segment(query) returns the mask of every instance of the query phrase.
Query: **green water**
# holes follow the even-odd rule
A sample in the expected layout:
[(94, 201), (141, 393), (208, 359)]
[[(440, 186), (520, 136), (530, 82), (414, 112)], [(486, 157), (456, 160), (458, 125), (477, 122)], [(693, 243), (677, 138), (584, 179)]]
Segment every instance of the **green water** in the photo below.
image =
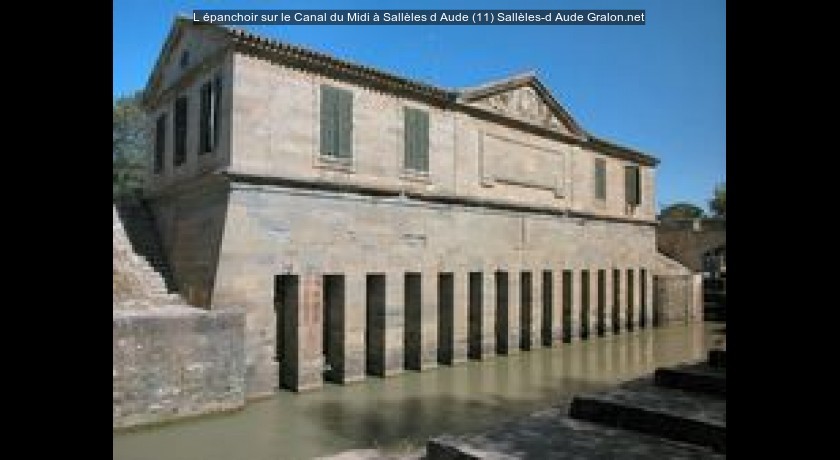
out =
[(118, 460), (153, 459), (157, 460), (306, 459), (357, 448), (402, 446), (408, 444), (421, 448), (428, 437), (444, 433), (460, 433), (482, 429), (508, 418), (520, 416), (551, 405), (567, 403), (574, 394), (602, 388), (652, 372), (656, 367), (704, 359), (718, 326), (703, 323), (650, 329), (530, 351), (421, 372), (408, 371), (400, 376), (385, 378), (369, 377), (366, 381), (345, 386), (328, 384), (321, 390), (299, 394), (284, 391), (270, 398), (249, 403), (243, 410), (223, 415), (209, 416), (113, 435), (113, 459)]

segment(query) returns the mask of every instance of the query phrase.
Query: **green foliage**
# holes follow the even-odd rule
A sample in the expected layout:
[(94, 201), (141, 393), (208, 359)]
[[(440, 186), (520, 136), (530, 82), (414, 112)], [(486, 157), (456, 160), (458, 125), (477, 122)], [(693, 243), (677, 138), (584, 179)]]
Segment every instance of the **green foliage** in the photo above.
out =
[(140, 104), (140, 91), (131, 95), (117, 98), (114, 102), (113, 109), (113, 150), (112, 154), (113, 188), (113, 195), (122, 195), (142, 186), (144, 178), (148, 156), (150, 152), (151, 135), (146, 115)]
[(725, 181), (715, 186), (713, 194), (713, 198), (709, 202), (709, 206), (714, 215), (718, 217), (726, 217), (726, 185)]
[(690, 203), (680, 202), (668, 206), (663, 209), (660, 214), (660, 219), (688, 219), (704, 217), (704, 211), (700, 207)]

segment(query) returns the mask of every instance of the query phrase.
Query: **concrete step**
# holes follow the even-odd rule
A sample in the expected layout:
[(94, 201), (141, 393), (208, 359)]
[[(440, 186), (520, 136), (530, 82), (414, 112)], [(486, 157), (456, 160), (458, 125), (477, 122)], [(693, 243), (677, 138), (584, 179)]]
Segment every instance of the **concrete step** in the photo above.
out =
[(562, 406), (544, 410), (523, 418), (508, 421), (480, 433), (458, 436), (446, 435), (433, 438), (427, 442), (425, 458), (433, 460), (472, 459), (593, 459), (597, 460), (702, 459), (722, 459), (726, 457), (707, 448), (660, 438), (636, 432), (624, 430), (571, 418), (567, 414), (567, 408)]
[(718, 397), (675, 389), (656, 387), (649, 377), (606, 392), (587, 395), (577, 396), (572, 400), (569, 415), (577, 419), (635, 431), (668, 439), (710, 448), (718, 452), (726, 453), (725, 400)]
[(726, 373), (725, 368), (718, 368), (710, 366), (706, 363), (695, 364), (668, 368), (657, 368), (654, 375), (654, 384), (661, 387), (680, 389), (688, 391), (702, 393), (724, 397), (726, 396)]

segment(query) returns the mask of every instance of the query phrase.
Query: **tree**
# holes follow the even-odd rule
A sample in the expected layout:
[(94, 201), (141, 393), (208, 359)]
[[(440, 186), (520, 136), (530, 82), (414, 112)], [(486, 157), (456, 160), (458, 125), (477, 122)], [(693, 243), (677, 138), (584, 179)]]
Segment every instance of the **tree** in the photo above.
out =
[(140, 91), (128, 96), (119, 97), (114, 101), (113, 110), (113, 150), (112, 154), (113, 192), (115, 196), (126, 194), (143, 184), (150, 147), (150, 134), (146, 115), (140, 103)]
[(703, 209), (693, 204), (684, 202), (680, 202), (668, 206), (663, 209), (660, 214), (660, 219), (691, 219), (704, 217), (704, 213)]
[(726, 217), (726, 185), (725, 181), (717, 185), (716, 184), (713, 194), (713, 198), (709, 202), (709, 206), (715, 217)]

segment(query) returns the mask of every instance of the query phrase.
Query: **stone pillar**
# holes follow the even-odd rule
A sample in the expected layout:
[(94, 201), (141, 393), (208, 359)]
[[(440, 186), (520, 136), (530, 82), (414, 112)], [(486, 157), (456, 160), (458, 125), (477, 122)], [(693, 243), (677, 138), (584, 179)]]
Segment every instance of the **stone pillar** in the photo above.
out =
[(422, 273), (421, 292), (421, 314), (420, 343), (421, 347), (420, 360), (420, 370), (430, 369), (437, 367), (438, 335), (438, 310), (437, 287), (438, 279), (437, 274), (430, 266)]
[(552, 346), (557, 343), (562, 343), (563, 339), (563, 301), (562, 278), (562, 269), (557, 269), (552, 272), (551, 282), (553, 286), (552, 288), (553, 300), (551, 322), (551, 338)]
[(365, 314), (365, 282), (364, 273), (356, 272), (347, 272), (345, 276), (344, 288), (345, 296), (344, 304), (343, 345), (344, 351), (342, 372), (337, 373), (336, 377), (341, 384), (363, 380), (365, 375)]
[(571, 270), (572, 273), (570, 286), (571, 294), (571, 341), (574, 342), (581, 339), (581, 310), (580, 287), (581, 270)]
[(555, 294), (554, 285), (554, 272), (550, 270), (542, 270), (539, 274), (539, 307), (541, 314), (541, 320), (539, 325), (540, 335), (540, 344), (545, 347), (549, 347), (553, 346), (554, 313)]
[[(627, 330), (627, 303), (626, 276), (624, 270), (615, 267), (612, 271), (615, 290), (613, 299), (614, 307), (617, 311), (617, 317), (618, 321), (617, 328), (614, 323), (614, 328), (619, 334), (622, 332)], [(614, 303), (617, 301), (617, 305)]]
[(404, 371), (404, 364), (405, 360), (404, 349), (405, 316), (404, 273), (397, 271), (389, 271), (386, 276), (386, 280), (384, 340), (384, 376), (396, 375)]
[(452, 272), (452, 358), (450, 364), (462, 363), (467, 361), (468, 357), (469, 342), (468, 337), (468, 323), (469, 317), (468, 306), (469, 302), (468, 295), (468, 279), (467, 272)]
[(404, 305), (403, 272), (390, 272), (386, 274), (368, 274), (366, 281), (367, 326), (368, 330), (367, 372), (374, 375), (383, 376), (395, 375), (403, 371), (404, 367), (403, 341), (404, 337)]
[(633, 314), (633, 318), (635, 329), (640, 329), (641, 320), (643, 313), (641, 308), (642, 290), (641, 288), (642, 284), (640, 269), (635, 268), (633, 271), (633, 276), (634, 288), (633, 293), (634, 299), (633, 303), (634, 309)]
[(580, 335), (581, 339), (589, 339), (592, 335), (592, 326), (591, 317), (592, 309), (591, 286), (591, 272), (587, 269), (581, 269), (579, 272), (579, 279), (577, 284), (580, 309), (580, 314), (579, 318), (580, 324)]
[[(507, 279), (508, 294), (507, 297), (507, 319), (508, 323), (507, 334), (507, 354), (516, 354), (522, 349), (521, 344), (523, 336), (523, 329), (520, 288), (520, 282), (521, 274), (518, 269), (514, 269), (508, 272)], [(496, 292), (497, 297), (500, 292)]]
[(418, 272), (409, 272), (404, 274), (403, 280), (404, 308), (404, 339), (405, 369), (421, 370), (422, 342), (422, 303), (424, 299), (422, 297), (422, 273)]
[(437, 274), (438, 281), (436, 293), (438, 305), (438, 363), (450, 365), (466, 361), (468, 349), (468, 313), (467, 308), (468, 302), (466, 280), (463, 273), (456, 273), (449, 272)]
[(493, 271), (488, 268), (482, 272), (482, 291), (481, 328), (481, 358), (488, 357), (495, 355), (495, 309), (493, 308), (495, 304), (495, 287)]
[(634, 270), (632, 269), (622, 269), (623, 277), (626, 307), (627, 329), (630, 330), (637, 330), (638, 301), (638, 279)]
[(603, 298), (604, 306), (604, 336), (609, 336), (613, 334), (613, 301), (612, 303), (613, 295), (613, 290), (612, 271), (609, 269), (603, 269), (604, 277), (604, 300)]
[(530, 311), (530, 321), (529, 326), (530, 338), (527, 349), (532, 350), (541, 346), (542, 342), (541, 338), (542, 330), (542, 315), (543, 313), (539, 295), (541, 291), (538, 287), (540, 283), (541, 272), (536, 270), (531, 270), (523, 273), (523, 282), (519, 292), (522, 299), (521, 309)]
[(467, 280), (469, 321), (468, 330), (469, 349), (468, 354), (471, 359), (481, 359), (494, 355), (495, 351), (495, 314), (493, 293), (495, 283), (493, 272), (489, 270), (469, 272)]
[(500, 355), (506, 355), (510, 348), (510, 324), (509, 313), (510, 309), (509, 280), (509, 274), (505, 271), (496, 271), (493, 276), (495, 289), (495, 298), (494, 302), (495, 318), (495, 333), (496, 353)]
[(598, 273), (597, 269), (589, 269), (590, 278), (589, 287), (589, 301), (590, 305), (589, 310), (589, 322), (590, 326), (589, 335), (589, 340), (599, 337), (599, 327), (598, 304), (599, 300), (598, 295)]
[(323, 383), (322, 335), (323, 331), (322, 316), (323, 311), (322, 298), (322, 278), (319, 273), (307, 272), (302, 275), (284, 275), (282, 301), (284, 350), (281, 365), (281, 382), (283, 387), (296, 391), (303, 391), (321, 387)]
[(651, 328), (654, 326), (653, 321), (654, 316), (653, 313), (653, 277), (650, 269), (643, 269), (644, 276), (643, 280), (645, 284), (645, 291), (644, 295), (645, 311), (644, 309), (646, 327)]

